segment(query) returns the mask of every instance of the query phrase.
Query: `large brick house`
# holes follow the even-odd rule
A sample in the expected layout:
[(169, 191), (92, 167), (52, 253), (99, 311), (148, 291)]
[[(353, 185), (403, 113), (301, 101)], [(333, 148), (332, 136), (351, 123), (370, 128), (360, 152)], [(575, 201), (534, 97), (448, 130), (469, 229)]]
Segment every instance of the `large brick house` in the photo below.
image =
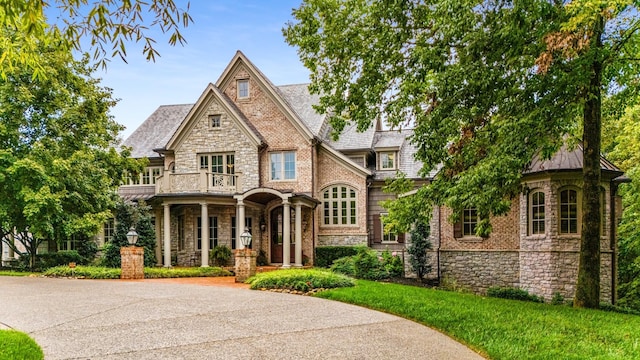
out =
[[(418, 178), (419, 163), (414, 160), (415, 149), (408, 141), (411, 131), (384, 131), (379, 123), (362, 133), (349, 126), (335, 142), (329, 137), (331, 129), (324, 115), (317, 114), (311, 106), (319, 100), (309, 93), (306, 85), (275, 86), (242, 52), (237, 52), (216, 83), (208, 85), (194, 104), (160, 106), (124, 143), (132, 148), (132, 157), (149, 159), (148, 167), (118, 190), (126, 200), (146, 200), (155, 213), (158, 265), (208, 265), (208, 250), (219, 243), (240, 249), (239, 234), (248, 228), (253, 237), (252, 249), (263, 251), (270, 263), (286, 267), (313, 264), (315, 248), (330, 245), (367, 245), (375, 249), (391, 249), (404, 253), (406, 234), (385, 234), (380, 218), (385, 213), (378, 201), (391, 197), (380, 190), (385, 180), (401, 170), (419, 186), (430, 180)], [(581, 148), (571, 151), (563, 148), (552, 160), (544, 161), (535, 159), (523, 179), (522, 192), (507, 215), (492, 219), (494, 231), (487, 239), (473, 235), (477, 217), (473, 208), (465, 210), (460, 225), (447, 222), (450, 209), (435, 208), (431, 226), (433, 270), (430, 277), (448, 279), (481, 293), (491, 286), (518, 286), (550, 299), (556, 291), (567, 297), (573, 294), (576, 275), (580, 225), (580, 206)], [(615, 205), (617, 180), (623, 173), (603, 158), (603, 212), (605, 221), (602, 231), (602, 299), (612, 301), (615, 267), (615, 220), (620, 212)], [(114, 227), (112, 223), (106, 225), (101, 241), (107, 240)]]

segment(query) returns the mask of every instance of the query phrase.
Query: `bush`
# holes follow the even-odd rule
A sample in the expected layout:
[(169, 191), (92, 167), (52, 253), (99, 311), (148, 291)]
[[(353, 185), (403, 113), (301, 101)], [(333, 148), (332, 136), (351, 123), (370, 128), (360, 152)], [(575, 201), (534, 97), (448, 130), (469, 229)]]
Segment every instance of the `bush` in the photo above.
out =
[(259, 266), (265, 266), (269, 264), (266, 252), (264, 250), (260, 249), (257, 256), (256, 261), (256, 265)]
[(330, 268), (331, 271), (345, 275), (355, 277), (355, 271), (354, 258), (351, 256), (347, 257), (343, 257), (334, 261)]
[(354, 256), (358, 253), (358, 249), (367, 248), (363, 246), (324, 246), (322, 247), (317, 247), (315, 250), (315, 267), (321, 267), (328, 268), (332, 265), (335, 260), (345, 257), (350, 256)]
[(251, 289), (279, 289), (296, 290), (306, 292), (315, 289), (323, 289), (355, 286), (354, 280), (344, 275), (334, 273), (327, 270), (315, 269), (291, 269), (287, 270), (280, 270), (262, 273), (256, 275), (246, 281), (250, 285)]
[[(57, 252), (41, 254), (36, 254), (34, 268), (34, 270), (45, 270), (56, 266), (67, 265), (72, 262), (79, 264), (83, 264), (86, 263), (86, 259), (81, 256), (76, 250), (62, 250)], [(27, 254), (20, 257), (20, 261), (21, 267), (28, 268), (29, 266), (29, 255)]]
[(559, 292), (554, 292), (553, 296), (551, 300), (551, 304), (554, 305), (561, 305), (565, 304), (565, 300), (563, 295)]
[(487, 296), (491, 297), (508, 299), (535, 302), (542, 303), (545, 301), (542, 297), (534, 295), (529, 293), (523, 289), (511, 287), (492, 287), (487, 290)]
[(226, 245), (218, 245), (210, 250), (210, 257), (214, 265), (218, 266), (222, 266), (226, 265), (230, 258), (231, 260), (232, 253), (231, 249)]
[[(121, 274), (121, 269), (117, 268), (85, 266), (79, 266), (75, 268), (70, 268), (67, 266), (58, 266), (47, 270), (42, 274), (47, 277), (78, 277), (90, 279), (119, 279)], [(160, 278), (204, 277), (232, 276), (231, 273), (218, 267), (198, 267), (196, 268), (182, 268), (178, 269), (156, 268), (144, 268), (144, 275), (146, 279)]]
[(419, 280), (423, 279), (425, 275), (431, 271), (431, 264), (429, 264), (429, 260), (427, 254), (427, 250), (431, 249), (432, 245), (429, 239), (430, 230), (428, 225), (422, 222), (417, 222), (411, 232), (411, 243), (407, 250), (410, 256), (409, 260), (412, 270), (416, 273)]

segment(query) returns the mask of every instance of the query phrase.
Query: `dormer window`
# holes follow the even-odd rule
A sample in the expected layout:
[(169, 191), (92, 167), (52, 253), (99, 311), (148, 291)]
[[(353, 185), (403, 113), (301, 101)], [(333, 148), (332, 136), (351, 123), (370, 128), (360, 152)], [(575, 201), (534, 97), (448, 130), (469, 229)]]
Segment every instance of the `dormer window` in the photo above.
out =
[(219, 129), (221, 126), (221, 115), (217, 114), (215, 115), (209, 115), (209, 123), (211, 128)]
[(249, 98), (250, 94), (249, 89), (249, 81), (248, 79), (244, 79), (242, 80), (238, 80), (237, 83), (238, 99), (245, 99)]
[(379, 153), (379, 169), (382, 170), (393, 170), (397, 168), (396, 159), (396, 152), (383, 152)]

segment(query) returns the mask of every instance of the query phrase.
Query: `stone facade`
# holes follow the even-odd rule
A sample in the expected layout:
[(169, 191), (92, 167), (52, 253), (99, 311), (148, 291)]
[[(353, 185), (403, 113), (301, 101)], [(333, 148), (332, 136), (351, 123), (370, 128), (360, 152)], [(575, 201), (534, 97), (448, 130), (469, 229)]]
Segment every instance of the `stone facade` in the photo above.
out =
[(121, 259), (121, 279), (144, 279), (144, 247), (129, 246), (131, 247), (123, 247), (120, 249)]

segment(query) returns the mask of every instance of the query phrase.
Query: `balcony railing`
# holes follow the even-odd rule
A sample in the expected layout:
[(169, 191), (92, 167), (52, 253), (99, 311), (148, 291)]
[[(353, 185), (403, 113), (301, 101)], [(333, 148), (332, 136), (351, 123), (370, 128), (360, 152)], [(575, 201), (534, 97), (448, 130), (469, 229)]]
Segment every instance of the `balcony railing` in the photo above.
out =
[(185, 193), (208, 193), (231, 194), (240, 192), (241, 186), (242, 174), (224, 174), (201, 171), (203, 172), (181, 173), (170, 173), (166, 172), (156, 180), (156, 194)]

